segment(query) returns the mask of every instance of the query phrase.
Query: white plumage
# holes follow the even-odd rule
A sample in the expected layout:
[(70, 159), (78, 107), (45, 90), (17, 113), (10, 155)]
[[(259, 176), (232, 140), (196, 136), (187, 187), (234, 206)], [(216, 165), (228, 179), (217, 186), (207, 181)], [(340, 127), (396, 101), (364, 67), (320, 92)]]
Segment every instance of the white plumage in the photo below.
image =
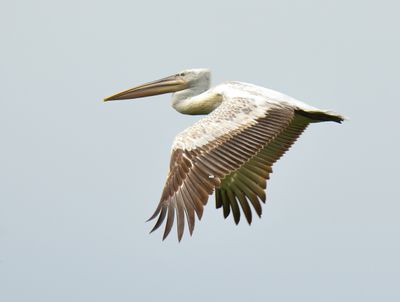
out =
[(315, 108), (277, 91), (241, 82), (225, 82), (209, 90), (210, 80), (210, 72), (206, 69), (191, 69), (157, 81), (135, 87), (107, 98), (106, 101), (134, 98), (169, 92), (173, 92), (172, 105), (176, 110), (184, 114), (209, 114), (176, 136), (172, 147), (170, 168), (159, 204), (151, 219), (158, 217), (154, 231), (167, 219), (163, 239), (169, 234), (176, 216), (178, 237), (181, 241), (186, 220), (191, 235), (195, 222), (195, 214), (201, 219), (204, 205), (207, 203), (209, 195), (215, 191), (216, 204), (217, 208), (223, 207), (224, 218), (232, 212), (235, 222), (238, 223), (242, 212), (249, 223), (253, 220), (250, 204), (259, 217), (262, 213), (261, 202), (265, 202), (266, 182), (272, 170), (272, 166), (289, 148), (310, 123), (329, 121), (341, 122), (345, 119), (340, 115), (330, 111)]

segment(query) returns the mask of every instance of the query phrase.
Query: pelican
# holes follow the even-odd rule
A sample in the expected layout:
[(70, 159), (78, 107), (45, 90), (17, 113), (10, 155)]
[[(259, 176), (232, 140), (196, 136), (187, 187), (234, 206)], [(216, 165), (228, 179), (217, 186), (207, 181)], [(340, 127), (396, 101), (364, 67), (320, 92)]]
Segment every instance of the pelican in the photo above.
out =
[(168, 235), (176, 219), (178, 242), (182, 238), (186, 222), (191, 236), (195, 226), (195, 215), (200, 220), (210, 195), (215, 191), (216, 208), (222, 208), (224, 218), (228, 217), (231, 211), (235, 224), (240, 223), (241, 211), (248, 223), (252, 223), (252, 209), (260, 218), (262, 213), (261, 202), (266, 203), (266, 183), (272, 171), (273, 164), (287, 151), (309, 124), (328, 121), (340, 123), (346, 118), (331, 111), (318, 109), (279, 92), (251, 84), (234, 81), (225, 82), (210, 89), (210, 71), (206, 69), (189, 69), (161, 79), (120, 92), (104, 99), (104, 101), (112, 101), (138, 98), (167, 93), (172, 93), (172, 107), (182, 114), (195, 115), (207, 115), (176, 136), (172, 146), (169, 170), (159, 203), (154, 213), (148, 220), (158, 218), (151, 232), (159, 228), (166, 219), (163, 241)]

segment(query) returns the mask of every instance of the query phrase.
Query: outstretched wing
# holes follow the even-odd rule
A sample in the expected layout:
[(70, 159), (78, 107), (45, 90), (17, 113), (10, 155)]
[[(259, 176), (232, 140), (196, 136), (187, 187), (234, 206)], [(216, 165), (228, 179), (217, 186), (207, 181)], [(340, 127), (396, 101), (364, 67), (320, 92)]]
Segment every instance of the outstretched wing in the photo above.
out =
[(265, 203), (266, 197), (265, 195), (266, 183), (272, 170), (272, 165), (285, 153), (301, 134), (311, 121), (309, 118), (295, 114), (289, 125), (267, 144), (255, 155), (238, 169), (232, 172), (223, 179), (215, 194), (216, 198), (216, 208), (223, 208), (223, 214), (226, 219), (232, 211), (234, 220), (236, 224), (240, 221), (240, 213), (239, 204), (249, 224), (252, 222), (252, 212), (249, 203), (250, 203), (259, 217), (262, 215), (261, 201)]
[[(233, 193), (233, 199), (228, 196), (228, 202), (234, 213), (236, 213), (234, 199), (239, 197), (237, 193), (237, 188), (245, 192), (246, 188), (262, 198), (261, 190), (257, 191), (250, 184), (242, 188), (232, 173), (240, 171), (239, 176), (247, 172), (249, 166), (247, 163), (257, 155), (263, 154), (265, 147), (285, 133), (295, 116), (295, 109), (289, 105), (267, 102), (263, 99), (231, 98), (226, 100), (214, 111), (177, 136), (173, 145), (170, 168), (158, 207), (150, 219), (159, 217), (152, 231), (157, 230), (166, 218), (166, 224), (163, 239), (165, 239), (171, 230), (176, 215), (178, 237), (181, 241), (186, 218), (190, 234), (192, 234), (195, 223), (195, 213), (201, 219), (204, 207), (215, 188), (221, 187), (225, 191), (217, 190), (219, 196), (221, 192), (229, 196)], [(253, 183), (258, 180), (249, 177), (239, 177), (240, 181)], [(229, 185), (229, 179), (233, 179), (234, 187), (230, 190), (225, 190)], [(226, 199), (217, 197), (218, 202), (223, 203)], [(252, 193), (245, 193), (247, 197), (252, 200)], [(249, 171), (255, 171), (252, 163)], [(275, 146), (280, 144), (277, 140)]]

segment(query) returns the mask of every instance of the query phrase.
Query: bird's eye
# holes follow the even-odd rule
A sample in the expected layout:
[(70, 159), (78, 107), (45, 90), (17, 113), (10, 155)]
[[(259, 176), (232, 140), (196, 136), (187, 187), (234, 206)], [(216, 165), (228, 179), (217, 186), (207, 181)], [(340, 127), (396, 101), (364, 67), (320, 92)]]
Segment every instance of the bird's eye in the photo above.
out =
[(187, 74), (184, 72), (182, 72), (178, 75), (181, 76), (185, 76)]

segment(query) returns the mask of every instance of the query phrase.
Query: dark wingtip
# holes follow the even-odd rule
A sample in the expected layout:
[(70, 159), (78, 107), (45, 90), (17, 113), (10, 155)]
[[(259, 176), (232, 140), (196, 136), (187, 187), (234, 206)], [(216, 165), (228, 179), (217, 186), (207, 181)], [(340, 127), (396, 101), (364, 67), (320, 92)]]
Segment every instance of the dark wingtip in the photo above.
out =
[(194, 221), (193, 219), (193, 224), (191, 223), (190, 222), (188, 227), (190, 236), (192, 236), (194, 229)]
[(175, 211), (171, 205), (168, 208), (168, 215), (166, 224), (163, 236), (163, 240), (168, 236), (172, 228), (174, 221)]
[(313, 111), (297, 110), (296, 112), (301, 115), (311, 119), (317, 122), (331, 121), (334, 122), (341, 123), (346, 120), (348, 120), (348, 118), (332, 111)]
[(163, 242), (168, 236), (169, 234), (169, 232), (165, 233), (164, 232), (162, 239)]
[(156, 218), (159, 213), (160, 213), (161, 209), (161, 205), (159, 205), (154, 212), (151, 217), (146, 220), (146, 222), (148, 222)]
[[(167, 209), (164, 207), (160, 209), (162, 210), (156, 210), (155, 214), (157, 215), (159, 212), (159, 217), (156, 223), (150, 232), (151, 233), (158, 229), (165, 219)], [(149, 220), (150, 220), (155, 218), (154, 214)]]
[(203, 209), (200, 211), (202, 212), (196, 213), (200, 222), (201, 218), (202, 220), (203, 213)]
[(155, 226), (150, 230), (149, 234), (153, 233), (156, 229), (157, 229), (159, 228)]
[[(246, 219), (249, 225), (251, 225), (252, 221), (252, 218), (248, 219)], [(246, 218), (247, 218), (247, 217), (246, 216)]]

